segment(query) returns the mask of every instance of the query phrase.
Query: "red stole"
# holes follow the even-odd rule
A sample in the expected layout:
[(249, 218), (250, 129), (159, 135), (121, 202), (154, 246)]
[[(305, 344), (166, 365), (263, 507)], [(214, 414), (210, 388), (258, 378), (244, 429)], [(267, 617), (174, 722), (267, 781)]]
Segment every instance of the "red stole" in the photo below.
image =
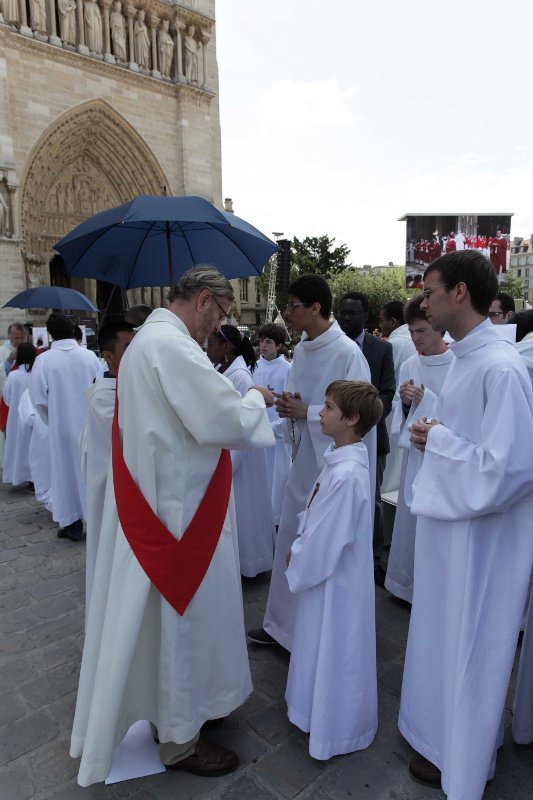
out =
[(0, 402), (0, 431), (5, 432), (7, 425), (8, 416), (9, 412), (9, 407), (6, 403), (3, 397), (1, 397)]
[(180, 540), (176, 539), (157, 517), (132, 477), (123, 456), (118, 423), (118, 391), (112, 428), (112, 462), (115, 497), (119, 519), (126, 538), (134, 554), (150, 580), (161, 594), (179, 614), (183, 615), (203, 580), (218, 544), (227, 511), (232, 481), (232, 468), (229, 450), (221, 450), (220, 458), (202, 499), (192, 519)]

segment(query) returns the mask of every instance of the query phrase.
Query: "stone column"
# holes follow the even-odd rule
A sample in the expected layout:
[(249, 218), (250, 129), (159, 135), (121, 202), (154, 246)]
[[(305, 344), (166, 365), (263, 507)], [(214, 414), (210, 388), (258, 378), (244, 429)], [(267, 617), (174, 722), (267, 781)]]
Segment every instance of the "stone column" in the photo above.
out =
[(175, 53), (174, 78), (174, 82), (185, 82), (185, 76), (183, 72), (182, 39), (182, 32), (185, 28), (185, 24), (180, 21), (178, 12), (176, 12), (172, 26), (173, 30), (176, 32)]
[(12, 238), (18, 238), (19, 233), (18, 226), (18, 221), (15, 212), (16, 205), (15, 204), (15, 195), (17, 190), (17, 186), (6, 183), (9, 198), (8, 203), (8, 213), (7, 226)]
[(53, 45), (61, 47), (62, 43), (60, 38), (57, 34), (56, 19), (56, 0), (48, 0), (48, 18), (50, 29), (49, 43)]
[(114, 64), (115, 62), (115, 56), (111, 53), (110, 30), (110, 8), (112, 0), (102, 0), (103, 10), (104, 43), (104, 61)]
[(126, 11), (128, 22), (128, 36), (129, 58), (129, 69), (133, 71), (139, 72), (139, 67), (135, 61), (134, 36), (134, 21), (136, 13), (136, 8), (132, 6), (127, 6)]
[(78, 53), (87, 54), (89, 53), (89, 51), (85, 41), (85, 31), (84, 8), (83, 0), (77, 0), (77, 12), (78, 32), (78, 36), (79, 42), (77, 48)]
[(19, 0), (20, 26), (19, 32), (24, 35), (31, 37), (33, 37), (33, 33), (31, 29), (28, 25), (27, 13), (26, 4), (25, 0)]
[(202, 79), (201, 88), (206, 88), (207, 84), (207, 47), (210, 40), (210, 34), (207, 30), (202, 30), (201, 38), (202, 46)]
[(157, 31), (158, 26), (160, 21), (158, 17), (152, 14), (150, 14), (149, 22), (151, 38), (151, 59), (152, 65), (151, 76), (157, 78), (162, 78), (161, 74), (158, 68), (158, 54)]

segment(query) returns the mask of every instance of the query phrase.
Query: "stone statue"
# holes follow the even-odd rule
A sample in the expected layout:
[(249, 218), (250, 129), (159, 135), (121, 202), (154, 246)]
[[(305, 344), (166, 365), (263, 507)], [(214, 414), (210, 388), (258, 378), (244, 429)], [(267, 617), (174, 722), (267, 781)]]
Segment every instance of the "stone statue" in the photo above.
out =
[(0, 190), (0, 237), (6, 237), (10, 234), (9, 227), (9, 206), (7, 202), (4, 198), (2, 193)]
[(103, 46), (102, 25), (101, 12), (95, 0), (85, 0), (85, 6), (84, 13), (86, 25), (87, 37), (87, 46), (90, 52), (98, 54), (102, 54)]
[(195, 30), (194, 26), (190, 25), (187, 29), (187, 32), (184, 37), (185, 63), (185, 73), (188, 81), (198, 83), (198, 52), (199, 46), (194, 36)]
[(168, 19), (163, 19), (159, 34), (159, 55), (160, 71), (163, 76), (170, 77), (171, 67), (174, 49), (174, 42), (169, 32), (169, 23)]
[(76, 45), (76, 0), (58, 0), (58, 4), (60, 17), (60, 32), (62, 41), (69, 44)]
[(46, 35), (46, 13), (45, 0), (31, 0), (31, 24), (32, 30)]
[(113, 10), (110, 16), (111, 35), (113, 44), (113, 53), (116, 59), (120, 61), (127, 61), (126, 38), (126, 30), (125, 21), (121, 11), (121, 0), (116, 0), (113, 5)]
[(150, 69), (150, 41), (146, 24), (145, 23), (145, 13), (144, 9), (140, 9), (134, 26), (135, 52), (136, 63), (141, 67), (146, 69)]
[(18, 0), (4, 0), (3, 14), (5, 22), (10, 23), (19, 23), (20, 19), (19, 12)]

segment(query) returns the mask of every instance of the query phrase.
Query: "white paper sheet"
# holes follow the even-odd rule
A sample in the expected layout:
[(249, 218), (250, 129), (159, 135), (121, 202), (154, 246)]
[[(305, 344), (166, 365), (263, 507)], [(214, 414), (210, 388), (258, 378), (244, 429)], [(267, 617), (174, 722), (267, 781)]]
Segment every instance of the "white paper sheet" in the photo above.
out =
[(106, 785), (118, 782), (160, 773), (165, 771), (165, 767), (160, 761), (158, 745), (153, 740), (149, 721), (138, 721), (131, 726), (121, 743), (115, 748), (110, 772), (105, 781)]

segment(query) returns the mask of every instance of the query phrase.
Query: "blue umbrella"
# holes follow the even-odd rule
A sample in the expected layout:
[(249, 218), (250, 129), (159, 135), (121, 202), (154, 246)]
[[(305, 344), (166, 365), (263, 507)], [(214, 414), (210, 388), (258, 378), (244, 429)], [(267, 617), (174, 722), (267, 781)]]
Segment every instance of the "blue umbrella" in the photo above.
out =
[(278, 250), (278, 246), (248, 223), (233, 214), (219, 211), (210, 203), (202, 198), (194, 196), (169, 197), (140, 196), (126, 204), (97, 214), (79, 225), (54, 246), (64, 260), (68, 274), (79, 277), (93, 278), (117, 285), (125, 289), (147, 286), (173, 286), (176, 278), (195, 264), (214, 264), (228, 279), (260, 274), (269, 257)]
[(45, 286), (30, 289), (20, 292), (8, 301), (3, 307), (26, 308), (46, 308), (66, 310), (81, 310), (97, 312), (98, 308), (81, 292), (69, 288), (52, 286)]

